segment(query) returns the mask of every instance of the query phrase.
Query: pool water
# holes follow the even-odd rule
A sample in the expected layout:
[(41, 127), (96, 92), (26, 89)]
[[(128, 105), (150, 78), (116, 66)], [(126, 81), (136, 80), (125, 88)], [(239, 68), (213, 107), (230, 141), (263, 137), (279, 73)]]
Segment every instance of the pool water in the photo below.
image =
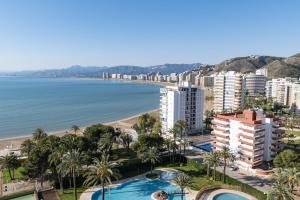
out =
[(214, 197), (213, 196), (213, 200), (249, 200), (249, 199), (240, 195), (235, 194), (231, 193), (223, 193), (219, 194)]
[[(110, 188), (109, 192), (106, 188), (105, 196), (106, 194), (105, 199), (108, 200), (119, 200), (123, 199), (128, 200), (147, 200), (151, 199), (151, 197), (152, 193), (161, 190), (163, 190), (170, 194), (171, 193), (180, 193), (180, 188), (174, 185), (173, 185), (169, 182), (161, 179), (155, 180), (141, 179), (137, 179), (139, 180), (134, 180), (126, 182), (115, 188)], [(101, 200), (101, 190), (96, 191), (92, 196), (92, 200)], [(181, 198), (180, 194), (176, 194), (172, 195), (169, 195), (169, 200), (181, 200)]]
[(205, 143), (207, 144), (202, 144), (198, 146), (199, 148), (207, 152), (211, 152), (212, 151), (212, 147), (211, 143)]

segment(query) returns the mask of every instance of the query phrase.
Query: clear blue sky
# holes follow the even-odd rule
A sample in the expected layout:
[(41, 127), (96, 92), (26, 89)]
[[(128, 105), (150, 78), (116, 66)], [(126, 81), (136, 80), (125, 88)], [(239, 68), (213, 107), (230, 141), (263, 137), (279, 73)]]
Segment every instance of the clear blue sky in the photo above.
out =
[(63, 68), (72, 65), (78, 65), (108, 66), (129, 64), (146, 66), (150, 65), (168, 63), (188, 63), (199, 62), (213, 64), (231, 57), (259, 54), (281, 56), (287, 56), (300, 52), (300, 1), (295, 0), (204, 0), (82, 0), (4, 0), (0, 2), (0, 70)]

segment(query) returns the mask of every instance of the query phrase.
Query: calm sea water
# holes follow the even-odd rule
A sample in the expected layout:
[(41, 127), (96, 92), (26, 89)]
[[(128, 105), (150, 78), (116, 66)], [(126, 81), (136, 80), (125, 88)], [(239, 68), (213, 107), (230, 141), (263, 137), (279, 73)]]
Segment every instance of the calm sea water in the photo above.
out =
[(159, 85), (140, 84), (127, 82), (96, 80), (64, 79), (36, 79), (13, 77), (0, 77), (0, 138), (5, 138), (31, 134), (35, 129), (39, 127), (43, 128), (47, 131), (56, 131), (70, 128), (73, 124), (77, 124), (81, 126), (85, 126), (99, 122), (103, 123), (120, 119), (151, 110), (159, 107)]

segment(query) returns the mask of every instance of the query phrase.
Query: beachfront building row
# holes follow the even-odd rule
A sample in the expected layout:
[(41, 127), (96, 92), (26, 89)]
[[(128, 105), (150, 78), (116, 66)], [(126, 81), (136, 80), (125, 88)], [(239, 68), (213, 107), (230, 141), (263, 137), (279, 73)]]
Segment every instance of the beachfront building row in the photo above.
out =
[(262, 110), (244, 110), (243, 112), (237, 113), (222, 114), (215, 116), (212, 122), (213, 124), (213, 151), (221, 151), (224, 146), (227, 146), (236, 157), (235, 165), (242, 169), (255, 174), (258, 170), (256, 168), (264, 163), (272, 160), (277, 154), (281, 147), (279, 142), (280, 134), (277, 123), (278, 123), (278, 118), (274, 117), (265, 117)]
[(168, 86), (161, 88), (160, 93), (160, 122), (161, 120), (162, 131), (168, 135), (173, 136), (170, 132), (173, 128), (175, 123), (180, 120), (185, 121), (187, 127), (186, 128), (187, 133), (199, 133), (202, 131), (203, 123), (203, 103), (204, 99), (203, 90), (199, 87), (193, 85), (189, 82), (183, 82), (176, 86)]

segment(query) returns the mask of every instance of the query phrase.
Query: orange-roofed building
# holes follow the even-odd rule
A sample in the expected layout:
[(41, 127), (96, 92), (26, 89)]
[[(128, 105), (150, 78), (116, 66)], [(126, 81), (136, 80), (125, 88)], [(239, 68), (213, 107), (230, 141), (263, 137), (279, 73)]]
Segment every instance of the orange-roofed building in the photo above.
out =
[(247, 171), (255, 173), (255, 168), (267, 161), (271, 161), (277, 153), (280, 147), (279, 142), (279, 133), (277, 124), (278, 118), (272, 117), (265, 117), (261, 110), (251, 111), (253, 110), (245, 110), (239, 113), (221, 114), (216, 116), (213, 121), (213, 151), (222, 151), (223, 146), (227, 146), (231, 151), (237, 155), (237, 159), (235, 163), (238, 167)]

